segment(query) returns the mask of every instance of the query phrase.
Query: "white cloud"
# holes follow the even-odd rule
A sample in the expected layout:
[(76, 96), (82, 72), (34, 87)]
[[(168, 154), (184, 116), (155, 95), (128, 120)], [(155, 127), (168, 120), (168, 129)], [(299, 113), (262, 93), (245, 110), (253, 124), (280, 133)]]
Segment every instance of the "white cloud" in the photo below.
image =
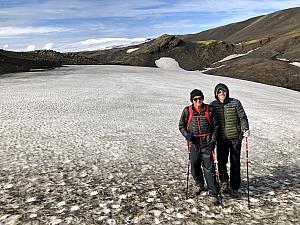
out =
[(53, 43), (49, 43), (45, 44), (46, 45), (42, 48), (47, 50), (52, 49), (53, 45)]
[(8, 45), (7, 44), (3, 46), (4, 51), (5, 50), (8, 49)]
[(35, 49), (35, 45), (28, 45), (25, 51), (34, 51)]
[(28, 34), (41, 34), (45, 33), (58, 32), (64, 31), (66, 30), (62, 28), (52, 27), (0, 27), (0, 37), (3, 36), (3, 37), (10, 36), (14, 36)]

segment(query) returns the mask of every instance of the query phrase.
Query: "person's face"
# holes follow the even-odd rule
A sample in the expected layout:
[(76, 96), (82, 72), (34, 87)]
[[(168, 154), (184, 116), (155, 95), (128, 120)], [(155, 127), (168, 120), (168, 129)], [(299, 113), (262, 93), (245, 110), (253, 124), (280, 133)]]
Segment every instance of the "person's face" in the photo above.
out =
[(200, 108), (203, 102), (203, 100), (202, 96), (195, 96), (193, 99), (193, 103), (196, 108)]
[(217, 95), (219, 100), (222, 102), (224, 102), (225, 99), (227, 94), (225, 91), (221, 90), (218, 91), (218, 95)]

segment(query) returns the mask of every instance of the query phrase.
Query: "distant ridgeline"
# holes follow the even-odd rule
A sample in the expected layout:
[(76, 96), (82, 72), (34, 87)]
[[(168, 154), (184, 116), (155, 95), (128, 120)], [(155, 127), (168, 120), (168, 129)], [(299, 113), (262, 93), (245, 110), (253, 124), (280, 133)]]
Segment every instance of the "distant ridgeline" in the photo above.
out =
[(1, 49), (0, 50), (0, 74), (9, 73), (14, 72), (29, 71), (33, 69), (45, 69), (54, 68), (62, 65), (59, 61), (57, 61), (44, 59), (40, 58), (36, 55), (31, 53), (32, 52), (15, 52), (5, 51)]

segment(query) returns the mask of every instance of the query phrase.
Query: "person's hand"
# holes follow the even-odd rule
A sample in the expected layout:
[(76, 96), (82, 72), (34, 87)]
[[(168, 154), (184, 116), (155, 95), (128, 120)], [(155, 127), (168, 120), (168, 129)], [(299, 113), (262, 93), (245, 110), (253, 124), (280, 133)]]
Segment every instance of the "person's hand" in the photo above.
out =
[(244, 137), (248, 138), (250, 135), (250, 130), (244, 130), (243, 134), (243, 138)]
[(195, 137), (193, 133), (188, 133), (186, 137), (187, 140), (192, 141), (196, 138)]

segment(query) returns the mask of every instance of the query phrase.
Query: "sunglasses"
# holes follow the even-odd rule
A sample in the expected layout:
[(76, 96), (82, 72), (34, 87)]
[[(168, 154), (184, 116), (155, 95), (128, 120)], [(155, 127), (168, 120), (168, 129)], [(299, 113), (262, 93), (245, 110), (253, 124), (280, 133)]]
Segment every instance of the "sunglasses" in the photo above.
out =
[(200, 101), (204, 100), (203, 99), (199, 97), (200, 98), (194, 98), (193, 101), (195, 101), (195, 102), (199, 100)]
[(218, 94), (221, 93), (227, 93), (223, 90), (220, 90), (219, 89)]

